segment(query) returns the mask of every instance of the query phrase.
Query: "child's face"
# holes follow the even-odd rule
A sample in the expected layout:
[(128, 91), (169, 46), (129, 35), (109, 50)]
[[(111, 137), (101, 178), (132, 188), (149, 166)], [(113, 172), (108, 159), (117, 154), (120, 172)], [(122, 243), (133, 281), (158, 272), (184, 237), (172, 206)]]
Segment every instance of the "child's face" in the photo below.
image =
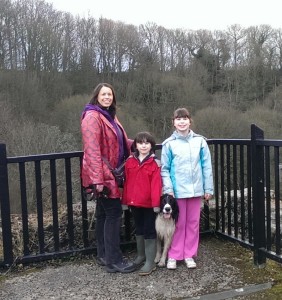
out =
[(144, 156), (148, 155), (151, 150), (152, 146), (151, 143), (150, 143), (146, 141), (144, 141), (136, 143), (136, 147), (139, 152), (139, 154), (140, 154)]
[(190, 132), (189, 131), (190, 125), (191, 123), (189, 118), (187, 117), (178, 117), (180, 118), (175, 118), (174, 121), (174, 125), (177, 131), (182, 134)]

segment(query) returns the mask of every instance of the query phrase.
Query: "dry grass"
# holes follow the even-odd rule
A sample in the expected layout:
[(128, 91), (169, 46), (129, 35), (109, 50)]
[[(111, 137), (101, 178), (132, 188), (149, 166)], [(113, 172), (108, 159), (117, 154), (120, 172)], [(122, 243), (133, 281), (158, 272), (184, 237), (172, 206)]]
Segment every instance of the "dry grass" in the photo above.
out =
[[(22, 217), (21, 214), (12, 214), (11, 217), (12, 242), (13, 248), (13, 253), (14, 257), (21, 257), (24, 252), (23, 227)], [(54, 250), (53, 218), (51, 209), (43, 213), (44, 238), (44, 251), (49, 252)], [(38, 223), (37, 214), (29, 214), (28, 219), (29, 242), (27, 246), (31, 255), (39, 252)], [(69, 238), (68, 237), (68, 215), (66, 206), (60, 206), (58, 210), (59, 230), (59, 234), (60, 248), (63, 249), (68, 247)], [(81, 205), (77, 204), (73, 206), (73, 224), (74, 238), (76, 245), (83, 245), (82, 236), (82, 222)], [(88, 209), (88, 217), (89, 231), (92, 232), (91, 228), (93, 227), (95, 206), (91, 205)], [(3, 257), (3, 245), (2, 234), (0, 234), (0, 258)]]

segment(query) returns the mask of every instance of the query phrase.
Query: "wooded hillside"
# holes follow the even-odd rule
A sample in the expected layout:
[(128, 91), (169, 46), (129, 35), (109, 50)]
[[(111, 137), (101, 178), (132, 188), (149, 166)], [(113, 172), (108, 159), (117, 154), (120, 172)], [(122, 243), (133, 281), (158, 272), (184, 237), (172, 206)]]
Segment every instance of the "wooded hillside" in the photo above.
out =
[(131, 138), (140, 130), (150, 130), (160, 142), (171, 133), (171, 116), (174, 109), (183, 105), (191, 111), (194, 121), (194, 129), (208, 138), (247, 138), (250, 134), (250, 124), (254, 123), (264, 129), (266, 138), (282, 139), (282, 88), (281, 84), (282, 68), (282, 29), (263, 25), (244, 28), (235, 24), (221, 31), (179, 29), (175, 30), (167, 29), (154, 23), (143, 24), (137, 27), (103, 18), (98, 19), (75, 17), (68, 13), (55, 10), (52, 5), (41, 0), (0, 0), (0, 140), (6, 142), (9, 156), (77, 150), (81, 150), (80, 115), (84, 105), (89, 101), (93, 87), (100, 82), (109, 82), (115, 87), (119, 109), (117, 114)]

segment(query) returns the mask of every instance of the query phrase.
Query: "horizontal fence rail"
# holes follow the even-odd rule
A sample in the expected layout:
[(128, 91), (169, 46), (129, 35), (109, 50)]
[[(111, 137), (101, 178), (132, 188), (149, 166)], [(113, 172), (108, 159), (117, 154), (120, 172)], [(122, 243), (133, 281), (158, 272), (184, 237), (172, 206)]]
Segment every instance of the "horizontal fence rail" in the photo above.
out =
[[(95, 253), (96, 249), (95, 240), (95, 201), (85, 201), (80, 179), (80, 171), (82, 155), (81, 151), (75, 152), (59, 153), (13, 157), (6, 157), (6, 145), (0, 143), (0, 207), (1, 211), (0, 230), (0, 266), (9, 266), (15, 263), (27, 263), (67, 256), (79, 253), (86, 254)], [(215, 192), (213, 199), (203, 205), (201, 221), (201, 234), (209, 234), (213, 233), (250, 249), (254, 254), (254, 264), (259, 265), (265, 264), (266, 258), (281, 262), (281, 172), (282, 166), (280, 149), (282, 145), (282, 140), (264, 140), (263, 131), (254, 125), (251, 125), (251, 139), (212, 139), (208, 140), (212, 156)], [(122, 247), (134, 246), (134, 228), (130, 211), (124, 211), (121, 227), (121, 237)], [(160, 157), (161, 145), (157, 145), (156, 153)]]

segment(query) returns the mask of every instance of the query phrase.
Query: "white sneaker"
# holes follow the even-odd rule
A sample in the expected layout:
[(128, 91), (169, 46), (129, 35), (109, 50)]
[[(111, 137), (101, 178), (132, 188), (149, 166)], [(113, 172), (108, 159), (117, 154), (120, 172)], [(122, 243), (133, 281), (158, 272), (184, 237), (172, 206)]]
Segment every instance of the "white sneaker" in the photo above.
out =
[(167, 269), (176, 269), (176, 260), (172, 258), (168, 258), (167, 265)]
[(193, 258), (186, 258), (185, 261), (186, 264), (189, 269), (196, 268), (196, 264)]

